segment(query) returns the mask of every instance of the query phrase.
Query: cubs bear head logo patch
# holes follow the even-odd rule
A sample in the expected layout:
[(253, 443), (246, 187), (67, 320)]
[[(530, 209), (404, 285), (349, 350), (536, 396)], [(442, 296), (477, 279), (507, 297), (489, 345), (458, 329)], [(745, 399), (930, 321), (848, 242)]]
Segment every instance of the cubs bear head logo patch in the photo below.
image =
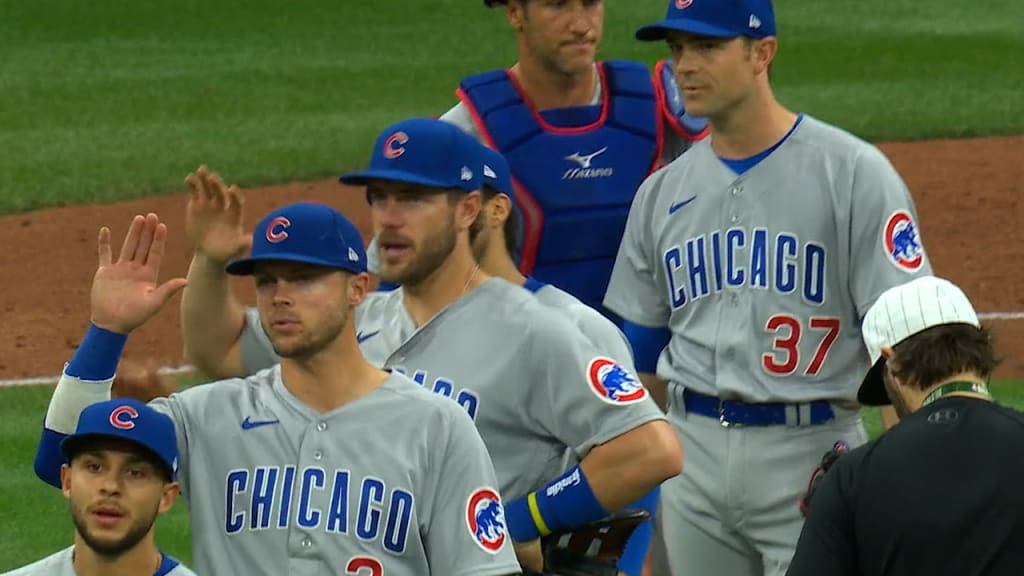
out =
[(611, 359), (603, 357), (596, 357), (589, 363), (587, 373), (588, 381), (592, 389), (602, 400), (614, 404), (628, 404), (640, 401), (647, 396), (646, 390), (635, 376)]
[(889, 218), (883, 230), (883, 242), (887, 257), (895, 266), (907, 272), (915, 272), (922, 267), (924, 259), (924, 251), (921, 244), (917, 226), (909, 212), (902, 210), (893, 213)]
[(473, 539), (482, 549), (493, 554), (498, 552), (506, 541), (506, 529), (503, 506), (495, 489), (487, 488), (482, 488), (473, 492), (468, 500), (467, 511), (467, 527)]

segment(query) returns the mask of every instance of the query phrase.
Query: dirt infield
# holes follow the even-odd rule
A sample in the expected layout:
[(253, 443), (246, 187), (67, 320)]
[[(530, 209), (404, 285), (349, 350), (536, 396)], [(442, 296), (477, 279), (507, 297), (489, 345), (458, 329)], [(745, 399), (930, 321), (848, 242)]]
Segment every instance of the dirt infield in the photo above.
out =
[[(185, 194), (181, 193), (116, 204), (58, 208), (0, 218), (0, 245), (3, 249), (0, 267), (4, 276), (0, 293), (0, 308), (7, 327), (0, 335), (0, 379), (15, 379), (58, 374), (73, 351), (88, 322), (88, 289), (96, 266), (95, 245), (98, 226), (109, 225), (116, 240), (121, 237), (133, 213), (157, 212), (169, 225), (170, 244), (164, 268), (167, 275), (185, 275), (190, 255), (182, 237)], [(914, 194), (920, 213), (921, 233), (937, 273), (960, 283), (981, 312), (1024, 312), (1024, 290), (1017, 290), (1016, 284), (1024, 279), (1024, 241), (1016, 236), (1015, 227), (1024, 223), (1024, 204), (1019, 183), (1024, 182), (1024, 137), (885, 144), (882, 148), (906, 180)], [(369, 232), (366, 204), (360, 192), (343, 189), (333, 180), (247, 190), (246, 215), (251, 223), (276, 206), (299, 200), (319, 201), (335, 206), (353, 218), (365, 235)], [(125, 357), (132, 359), (153, 357), (162, 365), (184, 365), (178, 316), (179, 296), (165, 310), (131, 337)], [(1024, 320), (992, 322), (1000, 349), (1007, 357), (997, 376), (1024, 380)], [(238, 282), (239, 291), (251, 302), (252, 292), (248, 282)]]

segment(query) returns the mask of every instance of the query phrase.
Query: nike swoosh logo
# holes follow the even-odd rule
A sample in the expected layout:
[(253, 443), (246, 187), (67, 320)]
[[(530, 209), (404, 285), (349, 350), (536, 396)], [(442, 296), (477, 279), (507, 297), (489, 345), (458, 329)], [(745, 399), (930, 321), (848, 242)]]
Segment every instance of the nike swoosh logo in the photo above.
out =
[(372, 337), (378, 334), (380, 330), (375, 331), (364, 334), (361, 332), (357, 333), (357, 343), (362, 343)]
[(694, 200), (695, 200), (696, 196), (689, 198), (689, 199), (671, 204), (668, 210), (669, 214), (673, 214), (680, 209), (687, 205)]
[(243, 430), (247, 430), (263, 426), (279, 423), (279, 420), (275, 420), (253, 421), (248, 416), (242, 421), (241, 426)]

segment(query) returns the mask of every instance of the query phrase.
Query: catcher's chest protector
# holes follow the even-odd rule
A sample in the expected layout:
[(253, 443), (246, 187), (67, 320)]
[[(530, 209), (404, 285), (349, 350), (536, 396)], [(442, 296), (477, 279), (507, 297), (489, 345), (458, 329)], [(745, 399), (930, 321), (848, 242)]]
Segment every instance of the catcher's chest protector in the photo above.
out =
[(538, 113), (527, 101), (507, 70), (498, 70), (464, 78), (458, 94), (487, 140), (508, 159), (514, 180), (516, 197), (524, 222), (519, 268), (526, 274), (565, 290), (599, 310), (635, 190), (656, 165), (663, 146), (659, 98), (647, 67), (639, 62), (610, 61), (597, 64), (604, 97), (600, 105), (565, 108)]

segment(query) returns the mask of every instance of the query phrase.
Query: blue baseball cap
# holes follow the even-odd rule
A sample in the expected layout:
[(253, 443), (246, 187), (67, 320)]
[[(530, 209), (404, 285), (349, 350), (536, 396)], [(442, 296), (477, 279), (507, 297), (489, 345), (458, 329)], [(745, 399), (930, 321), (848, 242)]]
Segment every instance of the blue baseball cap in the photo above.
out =
[(482, 169), (483, 184), (490, 187), (498, 192), (507, 196), (511, 199), (514, 199), (513, 188), (511, 178), (510, 169), (507, 161), (501, 153), (489, 147), (481, 145)]
[(227, 273), (235, 275), (252, 275), (255, 263), (263, 261), (289, 261), (317, 265), (345, 270), (354, 273), (366, 272), (367, 260), (362, 238), (357, 228), (339, 212), (325, 205), (314, 203), (296, 203), (276, 209), (263, 218), (254, 229), (251, 256), (230, 261), (225, 269)]
[(665, 20), (641, 27), (634, 33), (637, 39), (643, 41), (664, 40), (670, 30), (705, 36), (730, 38), (740, 36), (763, 38), (776, 35), (775, 17), (771, 0), (670, 0)]
[(123, 439), (144, 448), (155, 455), (170, 472), (172, 478), (176, 475), (178, 466), (178, 453), (174, 422), (170, 417), (137, 400), (121, 398), (91, 404), (80, 413), (77, 427), (75, 433), (64, 438), (60, 445), (62, 453), (69, 460), (83, 449), (89, 441), (107, 438)]
[(376, 141), (368, 170), (345, 174), (339, 177), (340, 182), (350, 185), (365, 185), (371, 180), (383, 180), (416, 184), (432, 187), (461, 189), (468, 192), (479, 190), (482, 183), (482, 176), (479, 167), (479, 143), (464, 131), (451, 123), (431, 118), (415, 118), (393, 124), (380, 133)]

